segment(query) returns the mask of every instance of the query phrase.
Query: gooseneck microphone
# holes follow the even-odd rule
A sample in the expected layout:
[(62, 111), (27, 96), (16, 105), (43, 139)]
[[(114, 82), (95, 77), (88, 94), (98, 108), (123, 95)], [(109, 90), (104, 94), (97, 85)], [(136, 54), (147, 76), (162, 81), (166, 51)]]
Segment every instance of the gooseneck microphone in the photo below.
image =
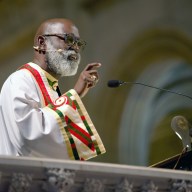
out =
[(119, 80), (109, 80), (107, 84), (109, 86), (107, 87), (114, 88), (119, 87), (119, 86), (127, 84), (136, 84), (152, 88), (163, 91), (178, 95), (180, 95), (188, 98), (192, 100), (192, 97), (179, 92), (174, 91), (158, 87), (157, 87), (150, 85), (138, 82), (126, 82)]
[(119, 87), (120, 86), (124, 84), (125, 84), (125, 82), (118, 80), (109, 80), (107, 85), (109, 86), (107, 87), (114, 88)]

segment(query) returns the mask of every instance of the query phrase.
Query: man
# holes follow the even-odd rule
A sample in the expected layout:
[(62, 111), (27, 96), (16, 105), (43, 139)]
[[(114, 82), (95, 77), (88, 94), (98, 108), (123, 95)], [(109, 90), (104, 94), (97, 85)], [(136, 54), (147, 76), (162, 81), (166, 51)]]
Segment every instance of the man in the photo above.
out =
[(0, 101), (1, 105), (0, 118), (0, 154), (7, 155), (15, 155), (59, 158), (66, 159), (85, 160), (94, 157), (105, 152), (105, 149), (99, 136), (81, 100), (81, 99), (98, 81), (98, 74), (97, 69), (102, 65), (99, 63), (94, 63), (88, 64), (80, 75), (73, 89), (64, 94), (61, 94), (58, 87), (58, 79), (64, 76), (70, 76), (76, 74), (80, 60), (80, 50), (86, 43), (80, 39), (77, 27), (68, 19), (59, 19), (50, 19), (41, 24), (35, 35), (34, 42), (34, 57), (33, 61), (24, 65), (20, 68), (7, 79), (2, 88)]

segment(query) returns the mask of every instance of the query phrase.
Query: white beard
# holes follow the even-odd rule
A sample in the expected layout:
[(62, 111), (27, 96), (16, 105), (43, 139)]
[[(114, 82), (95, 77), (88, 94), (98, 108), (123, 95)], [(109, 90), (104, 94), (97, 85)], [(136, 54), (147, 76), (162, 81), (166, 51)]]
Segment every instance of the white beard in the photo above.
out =
[[(47, 42), (47, 49), (48, 49), (45, 56), (46, 58), (47, 65), (50, 70), (57, 75), (61, 76), (59, 77), (67, 76), (71, 76), (76, 74), (78, 69), (79, 64), (81, 59), (80, 54), (75, 52), (74, 50), (66, 50), (58, 51), (58, 49), (54, 49), (56, 48), (49, 42)], [(74, 60), (70, 60), (69, 57), (71, 55), (76, 55), (78, 59)]]

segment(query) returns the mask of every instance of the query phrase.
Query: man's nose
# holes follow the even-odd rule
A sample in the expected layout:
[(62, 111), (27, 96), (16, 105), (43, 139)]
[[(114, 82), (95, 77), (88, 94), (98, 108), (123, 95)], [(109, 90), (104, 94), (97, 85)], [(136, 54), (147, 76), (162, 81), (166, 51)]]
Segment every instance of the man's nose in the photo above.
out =
[(69, 50), (73, 50), (77, 53), (81, 52), (80, 51), (80, 47), (76, 44), (78, 43), (75, 43), (69, 47)]

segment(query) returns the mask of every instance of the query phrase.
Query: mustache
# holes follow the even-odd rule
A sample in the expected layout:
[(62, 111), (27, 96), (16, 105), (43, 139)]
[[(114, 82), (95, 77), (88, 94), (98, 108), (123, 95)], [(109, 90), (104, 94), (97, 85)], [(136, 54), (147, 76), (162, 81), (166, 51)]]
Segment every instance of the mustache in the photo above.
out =
[(70, 56), (76, 57), (78, 61), (80, 58), (80, 54), (75, 52), (74, 50), (66, 50), (58, 49), (60, 50), (55, 50), (54, 52), (54, 49), (52, 53), (49, 52), (49, 54), (54, 55), (58, 55), (62, 56), (62, 58), (66, 60), (72, 60), (70, 58), (72, 57)]

